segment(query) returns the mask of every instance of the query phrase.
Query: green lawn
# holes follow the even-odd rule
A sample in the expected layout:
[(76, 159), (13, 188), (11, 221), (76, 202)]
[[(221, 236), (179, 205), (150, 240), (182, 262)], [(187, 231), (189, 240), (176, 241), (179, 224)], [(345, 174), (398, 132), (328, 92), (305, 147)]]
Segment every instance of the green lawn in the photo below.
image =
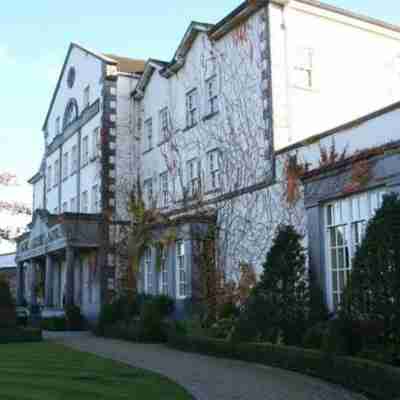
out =
[(32, 344), (10, 344), (0, 345), (0, 400), (7, 400), (89, 400), (93, 399), (100, 400), (106, 399), (115, 400), (124, 399), (137, 400), (188, 400), (192, 397), (183, 389), (176, 384), (156, 374), (127, 366), (89, 354), (77, 352), (58, 345), (43, 343), (36, 343)]

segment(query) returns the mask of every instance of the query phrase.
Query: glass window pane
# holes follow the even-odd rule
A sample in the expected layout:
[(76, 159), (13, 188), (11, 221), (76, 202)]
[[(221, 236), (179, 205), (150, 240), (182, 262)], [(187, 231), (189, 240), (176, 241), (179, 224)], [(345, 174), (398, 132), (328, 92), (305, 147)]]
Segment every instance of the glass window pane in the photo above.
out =
[(333, 291), (337, 291), (338, 287), (337, 286), (337, 278), (338, 280), (337, 272), (333, 272), (332, 275), (332, 287)]
[(331, 266), (332, 270), (336, 270), (338, 266), (337, 265), (337, 250), (331, 250)]

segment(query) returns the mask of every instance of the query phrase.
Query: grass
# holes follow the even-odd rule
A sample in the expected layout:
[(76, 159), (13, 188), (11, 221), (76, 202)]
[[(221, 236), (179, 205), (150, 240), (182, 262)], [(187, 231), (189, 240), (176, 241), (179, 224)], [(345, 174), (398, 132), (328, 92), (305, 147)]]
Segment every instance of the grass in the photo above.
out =
[(0, 400), (7, 400), (84, 400), (124, 399), (137, 400), (188, 400), (192, 397), (182, 388), (168, 379), (147, 371), (129, 367), (123, 364), (92, 355), (71, 350), (59, 345), (45, 343), (15, 344), (0, 345)]

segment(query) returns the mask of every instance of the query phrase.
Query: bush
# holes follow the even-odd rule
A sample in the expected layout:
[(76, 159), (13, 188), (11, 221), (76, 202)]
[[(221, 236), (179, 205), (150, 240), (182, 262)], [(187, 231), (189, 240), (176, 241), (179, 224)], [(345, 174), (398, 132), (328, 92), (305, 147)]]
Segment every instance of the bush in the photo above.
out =
[(157, 295), (159, 296), (150, 297), (147, 299), (145, 299), (144, 304), (146, 304), (146, 302), (153, 302), (155, 306), (158, 310), (161, 316), (164, 317), (170, 316), (174, 311), (175, 302), (172, 298), (166, 295)]
[(167, 337), (167, 327), (162, 314), (161, 313), (160, 305), (156, 302), (151, 301), (144, 304), (139, 320), (139, 340), (146, 342), (162, 342), (166, 341)]
[(38, 342), (42, 340), (42, 332), (40, 329), (15, 327), (13, 328), (4, 328), (0, 329), (0, 344), (18, 343), (29, 342)]
[(65, 314), (66, 326), (67, 330), (76, 331), (78, 331), (84, 329), (84, 319), (81, 313), (80, 307), (79, 307), (75, 305), (65, 306)]
[(220, 357), (237, 359), (295, 371), (315, 376), (344, 386), (350, 389), (364, 393), (372, 398), (379, 400), (394, 400), (400, 396), (400, 370), (386, 365), (356, 358), (329, 356), (320, 351), (262, 343), (246, 343), (238, 344), (230, 341), (179, 335), (170, 335), (168, 341), (169, 345), (180, 350), (200, 353)]
[(66, 318), (62, 316), (58, 317), (53, 317), (43, 318), (41, 321), (41, 329), (49, 331), (66, 331), (67, 329), (67, 325)]
[(214, 323), (209, 330), (209, 334), (212, 338), (223, 339), (230, 339), (232, 336), (233, 332), (236, 322), (233, 318), (224, 318), (226, 319), (221, 319)]
[(303, 346), (308, 349), (316, 349), (320, 350), (322, 348), (323, 342), (329, 328), (327, 323), (320, 322), (307, 330), (303, 338)]

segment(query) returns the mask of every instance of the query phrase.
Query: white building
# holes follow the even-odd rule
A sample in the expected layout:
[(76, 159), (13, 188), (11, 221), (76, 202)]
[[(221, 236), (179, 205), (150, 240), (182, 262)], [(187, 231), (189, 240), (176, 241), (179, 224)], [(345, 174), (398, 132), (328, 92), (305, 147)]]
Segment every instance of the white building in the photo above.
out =
[(29, 181), (33, 186), (33, 217), (29, 232), (19, 238), (17, 259), (19, 282), (28, 282), (24, 285), (19, 285), (18, 299), (28, 298), (31, 303), (41, 302), (48, 308), (60, 309), (63, 305), (76, 304), (80, 305), (84, 314), (89, 318), (95, 317), (99, 311), (100, 304), (105, 301), (114, 287), (115, 255), (110, 237), (110, 223), (115, 224), (116, 186), (132, 174), (133, 157), (130, 130), (130, 118), (129, 97), (137, 82), (144, 65), (143, 61), (95, 53), (76, 44), (71, 43), (43, 126), (45, 152), (39, 172)]
[[(170, 62), (149, 59), (147, 63), (94, 53), (71, 44), (44, 126), (46, 151), (40, 171), (32, 178), (35, 212), (30, 233), (20, 239), (17, 258), (21, 283), (24, 265), (42, 272), (44, 300), (47, 306), (78, 303), (86, 316), (95, 317), (102, 302), (107, 301), (109, 289), (120, 288), (125, 256), (117, 253), (111, 237), (115, 226), (127, 220), (125, 205), (127, 192), (138, 180), (142, 186), (147, 207), (159, 209), (169, 220), (169, 224), (157, 224), (153, 229), (154, 242), (168, 243), (161, 249), (153, 245), (144, 250), (139, 277), (140, 290), (150, 293), (167, 293), (177, 300), (178, 311), (183, 311), (200, 296), (199, 243), (203, 242), (210, 227), (217, 225), (217, 266), (230, 276), (235, 276), (242, 265), (252, 265), (259, 271), (279, 223), (292, 223), (305, 237), (305, 246), (309, 243), (311, 265), (327, 295), (327, 302), (333, 307), (340, 297), (343, 268), (333, 268), (333, 262), (321, 256), (326, 242), (321, 225), (325, 207), (344, 192), (330, 191), (312, 203), (308, 194), (318, 171), (306, 176), (305, 187), (299, 181), (300, 170), (317, 168), (323, 152), (332, 147), (334, 154), (346, 151), (343, 160), (360, 150), (381, 146), (398, 139), (391, 123), (385, 125), (387, 115), (397, 117), (396, 106), (388, 106), (400, 97), (400, 28), (311, 0), (248, 0), (215, 25), (192, 22)], [(381, 187), (376, 185), (359, 187), (353, 194)], [(37, 287), (37, 277), (32, 273), (29, 288)], [(330, 168), (336, 167), (337, 156), (331, 158)], [(371, 126), (385, 129), (372, 133)], [(174, 229), (173, 241), (170, 234), (171, 223)], [(19, 298), (25, 295), (20, 284)], [(378, 115), (369, 113), (384, 108)], [(342, 130), (335, 127), (348, 123)]]

